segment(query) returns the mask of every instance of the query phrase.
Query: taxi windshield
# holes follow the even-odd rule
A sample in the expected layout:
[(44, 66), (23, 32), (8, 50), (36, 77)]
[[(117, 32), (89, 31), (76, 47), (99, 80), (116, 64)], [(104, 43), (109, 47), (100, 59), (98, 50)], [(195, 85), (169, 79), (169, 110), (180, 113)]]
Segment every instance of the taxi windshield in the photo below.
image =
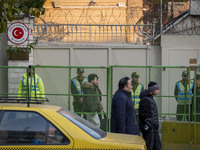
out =
[(105, 137), (106, 136), (106, 132), (105, 132), (97, 127), (95, 125), (84, 119), (78, 115), (66, 109), (63, 108), (59, 110), (58, 113), (59, 113), (66, 118), (76, 125), (83, 130), (88, 134), (94, 138), (96, 139), (100, 139)]

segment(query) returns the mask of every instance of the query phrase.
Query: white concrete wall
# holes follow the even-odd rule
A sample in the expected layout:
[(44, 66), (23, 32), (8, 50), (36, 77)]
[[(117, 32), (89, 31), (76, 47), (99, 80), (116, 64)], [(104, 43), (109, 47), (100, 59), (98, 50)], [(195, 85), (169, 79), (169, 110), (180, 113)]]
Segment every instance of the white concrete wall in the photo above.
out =
[[(91, 73), (97, 73), (100, 78), (100, 87), (102, 91), (103, 95), (107, 94), (107, 69), (102, 67), (102, 66), (106, 67), (112, 65), (140, 66), (157, 65), (161, 65), (160, 48), (158, 47), (145, 46), (137, 45), (111, 45), (107, 44), (103, 45), (99, 44), (100, 45), (85, 44), (79, 45), (81, 44), (74, 45), (70, 44), (46, 43), (39, 43), (36, 47), (34, 51), (34, 65), (71, 66), (91, 66), (85, 69), (85, 76), (87, 76)], [(53, 93), (64, 94), (68, 93), (69, 87), (68, 89), (69, 79), (68, 69), (60, 68), (55, 68), (37, 68), (36, 71), (38, 75), (42, 78), (45, 86), (45, 91), (49, 94)], [(117, 85), (120, 78), (126, 76), (130, 77), (132, 72), (137, 71), (141, 75), (140, 82), (144, 84), (146, 89), (149, 80), (148, 77), (148, 71), (145, 67), (141, 68), (120, 67), (114, 68), (113, 83), (113, 94), (117, 89)], [(51, 100), (51, 104), (59, 104), (67, 108), (67, 96), (61, 96), (57, 97), (53, 96), (48, 96)], [(160, 83), (160, 81), (158, 81), (160, 73), (159, 74), (160, 70), (154, 70), (152, 73), (152, 80), (155, 80)], [(71, 78), (76, 76), (76, 68), (73, 68), (72, 71)], [(106, 108), (106, 97), (107, 96), (103, 96), (103, 100), (104, 108)], [(95, 66), (101, 68), (90, 68)], [(72, 104), (72, 96), (70, 100)]]
[[(40, 44), (36, 45), (34, 52), (34, 64), (43, 65), (64, 65), (69, 66), (67, 65), (76, 66), (99, 66), (122, 65), (129, 65), (134, 66), (141, 65), (139, 66), (152, 65), (160, 65), (161, 63), (160, 51), (159, 48), (151, 46), (143, 45), (127, 45), (123, 44), (119, 45), (118, 44), (112, 45), (107, 44), (103, 45), (103, 44), (96, 45), (88, 44), (89, 45), (84, 44), (80, 45), (81, 44), (74, 45), (76, 44), (59, 44), (61, 45), (56, 44), (42, 43), (44, 44)], [(58, 58), (60, 59), (54, 59), (56, 58), (54, 57)]]
[[(162, 53), (161, 58), (162, 62), (161, 66), (189, 66), (189, 60), (195, 58), (197, 59), (197, 64), (199, 64), (200, 62), (200, 36), (198, 35), (169, 35), (165, 34), (167, 35), (162, 35), (161, 40)], [(174, 96), (174, 93), (175, 83), (183, 78), (181, 77), (183, 70), (187, 69), (183, 67), (183, 68), (176, 69), (178, 68), (167, 68), (164, 70), (162, 70), (162, 96), (167, 95)], [(175, 113), (176, 111), (176, 106), (177, 104), (174, 97), (170, 97), (172, 98), (162, 98), (162, 112), (165, 113)], [(194, 74), (193, 70), (192, 72), (191, 70), (190, 79), (193, 79), (194, 75)], [(176, 117), (174, 116), (169, 116), (172, 117)]]

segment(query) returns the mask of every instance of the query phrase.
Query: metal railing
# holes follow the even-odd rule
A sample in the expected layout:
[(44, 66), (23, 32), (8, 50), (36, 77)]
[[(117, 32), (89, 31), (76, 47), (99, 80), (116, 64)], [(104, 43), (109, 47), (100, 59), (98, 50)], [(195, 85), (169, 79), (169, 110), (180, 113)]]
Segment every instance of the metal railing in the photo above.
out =
[[(55, 105), (59, 105), (73, 111), (73, 96), (77, 96), (77, 94), (72, 94), (70, 89), (71, 85), (71, 81), (72, 77), (76, 76), (77, 68), (84, 67), (85, 71), (84, 75), (86, 76), (91, 73), (96, 73), (100, 78), (100, 88), (102, 91), (101, 97), (103, 98), (102, 103), (104, 106), (105, 113), (97, 113), (100, 114), (106, 114), (110, 119), (111, 111), (111, 103), (113, 95), (117, 89), (118, 85), (117, 85), (120, 78), (126, 76), (131, 76), (132, 71), (140, 73), (139, 83), (140, 82), (143, 84), (146, 90), (148, 86), (149, 81), (156, 81), (160, 86), (160, 94), (154, 97), (158, 107), (159, 111), (160, 132), (162, 136), (162, 144), (164, 144), (166, 149), (170, 144), (174, 144), (174, 146), (180, 147), (184, 146), (185, 149), (192, 149), (196, 150), (200, 148), (199, 138), (199, 134), (200, 124), (198, 120), (200, 119), (199, 105), (196, 104), (199, 100), (200, 96), (196, 88), (193, 89), (193, 108), (191, 109), (189, 105), (185, 105), (184, 112), (182, 113), (176, 113), (176, 107), (177, 103), (175, 97), (179, 97), (174, 95), (174, 87), (177, 81), (181, 80), (182, 72), (187, 70), (188, 83), (193, 82), (195, 87), (197, 87), (196, 79), (196, 74), (200, 74), (200, 67), (194, 67), (194, 70), (187, 66), (142, 66), (112, 66), (108, 67), (74, 66), (33, 66), (33, 70), (40, 76), (44, 83), (45, 89), (45, 96), (50, 100), (50, 104)], [(9, 85), (7, 89), (16, 88), (13, 92), (10, 91), (7, 93), (3, 91), (0, 91), (0, 95), (17, 95), (17, 88), (20, 79), (22, 74), (28, 71), (28, 67), (16, 67), (0, 66), (0, 77), (5, 76), (7, 73), (9, 79), (8, 81)], [(184, 130), (184, 136), (187, 136), (187, 140), (183, 140), (171, 141), (172, 137), (168, 137), (172, 135), (181, 139), (182, 139), (180, 130)], [(175, 117), (180, 116), (184, 116), (182, 121), (177, 121)], [(110, 124), (108, 124), (106, 130), (110, 132)], [(87, 112), (75, 112), (78, 114), (87, 114)], [(188, 107), (188, 112), (186, 112), (186, 107)], [(190, 119), (186, 120), (187, 116)], [(188, 91), (184, 92), (188, 94)], [(175, 127), (171, 125), (176, 125)]]
[(34, 24), (33, 29), (33, 36), (41, 41), (54, 41), (66, 43), (120, 43), (139, 44), (143, 44), (147, 43), (149, 39), (152, 39), (154, 31), (154, 26), (145, 24), (143, 25), (105, 25), (75, 24)]

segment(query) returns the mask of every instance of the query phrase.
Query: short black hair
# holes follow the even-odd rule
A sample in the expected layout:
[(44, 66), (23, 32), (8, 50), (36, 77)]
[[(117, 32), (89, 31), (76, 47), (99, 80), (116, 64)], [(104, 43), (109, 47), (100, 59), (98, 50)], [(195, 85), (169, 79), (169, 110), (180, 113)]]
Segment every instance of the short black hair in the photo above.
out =
[(97, 74), (91, 73), (93, 74), (89, 74), (88, 77), (88, 82), (90, 82), (95, 79), (95, 76), (98, 80), (98, 78)]
[(128, 86), (128, 80), (130, 80), (130, 78), (129, 77), (125, 77), (120, 79), (118, 84), (118, 88), (121, 90), (125, 87), (123, 86)]

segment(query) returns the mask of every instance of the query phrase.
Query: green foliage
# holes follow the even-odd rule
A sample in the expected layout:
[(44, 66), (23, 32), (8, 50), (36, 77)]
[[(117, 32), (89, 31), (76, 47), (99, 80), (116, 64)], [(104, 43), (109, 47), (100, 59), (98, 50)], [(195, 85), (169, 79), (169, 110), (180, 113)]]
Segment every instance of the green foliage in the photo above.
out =
[(21, 55), (24, 51), (25, 52), (31, 53), (31, 49), (34, 49), (34, 43), (30, 43), (26, 45), (28, 46), (26, 47), (20, 47), (14, 46), (16, 47), (12, 46), (7, 46), (6, 49), (7, 54), (9, 54), (13, 53)]
[(25, 17), (26, 16), (29, 15), (38, 17), (42, 14), (44, 14), (45, 10), (43, 7), (44, 4), (46, 0), (1, 0), (0, 3), (0, 33), (1, 33), (6, 31), (6, 25), (7, 21), (17, 20), (18, 16), (20, 16), (21, 13), (23, 13)]

